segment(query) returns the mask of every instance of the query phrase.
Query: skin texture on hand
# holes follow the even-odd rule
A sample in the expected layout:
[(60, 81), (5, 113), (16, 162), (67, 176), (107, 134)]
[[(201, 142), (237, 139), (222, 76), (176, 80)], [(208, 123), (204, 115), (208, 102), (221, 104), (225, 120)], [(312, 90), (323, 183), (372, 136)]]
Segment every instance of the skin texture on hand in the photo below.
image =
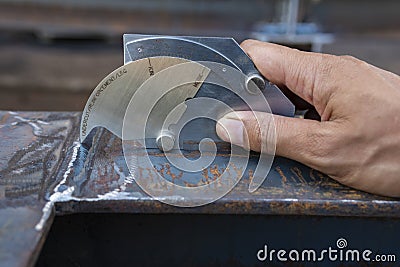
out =
[[(281, 87), (286, 87), (313, 106), (321, 117), (321, 121), (285, 117), (274, 115), (257, 114), (259, 125), (252, 112), (235, 112), (235, 115), (229, 113), (217, 123), (217, 133), (224, 140), (229, 142), (228, 135), (233, 136), (232, 143), (258, 151), (262, 145), (272, 141), (268, 138), (276, 138), (276, 155), (294, 159), (326, 174), (341, 183), (360, 190), (382, 195), (400, 197), (400, 76), (378, 68), (350, 56), (337, 56), (300, 51), (277, 45), (248, 39), (240, 45), (253, 61), (259, 70), (267, 79)], [(263, 129), (270, 129), (275, 122), (276, 134), (262, 134)], [(244, 128), (233, 122), (239, 118), (244, 123)], [(249, 140), (243, 143), (241, 136), (248, 134)]]

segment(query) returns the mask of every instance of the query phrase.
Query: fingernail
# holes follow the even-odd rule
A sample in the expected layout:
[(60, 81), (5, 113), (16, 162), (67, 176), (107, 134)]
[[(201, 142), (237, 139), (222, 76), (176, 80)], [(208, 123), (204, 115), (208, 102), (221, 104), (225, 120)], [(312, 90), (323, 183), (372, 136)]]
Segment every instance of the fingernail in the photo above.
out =
[(228, 116), (221, 118), (216, 125), (216, 130), (219, 137), (223, 140), (239, 146), (244, 146), (243, 122), (236, 117), (234, 120), (231, 116)]

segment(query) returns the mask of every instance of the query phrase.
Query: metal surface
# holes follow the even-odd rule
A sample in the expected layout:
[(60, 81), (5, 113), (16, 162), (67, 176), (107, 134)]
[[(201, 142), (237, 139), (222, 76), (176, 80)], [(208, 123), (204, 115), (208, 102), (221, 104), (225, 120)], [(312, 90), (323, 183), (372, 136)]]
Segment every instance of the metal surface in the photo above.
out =
[[(78, 146), (79, 135), (78, 128), (80, 113), (18, 113), (1, 111), (0, 116), (0, 250), (0, 266), (26, 266), (33, 265), (53, 220), (53, 216), (66, 214), (104, 212), (108, 213), (207, 214), (281, 215), (353, 216), (367, 219), (373, 217), (382, 220), (389, 218), (400, 219), (400, 201), (396, 199), (378, 196), (358, 191), (339, 184), (325, 175), (288, 159), (276, 158), (268, 178), (256, 192), (251, 194), (247, 189), (254, 171), (253, 167), (257, 160), (257, 154), (252, 154), (250, 163), (244, 177), (234, 190), (223, 198), (212, 204), (196, 208), (179, 208), (160, 203), (147, 195), (136, 185), (128, 174), (127, 167), (123, 158), (120, 140), (111, 133), (104, 130), (98, 131), (94, 137), (97, 141), (88, 152)], [(181, 181), (181, 173), (170, 165), (162, 163), (161, 154), (158, 149), (150, 151), (159, 172), (167, 178), (184, 183), (205, 183), (216, 178), (225, 167), (221, 163), (224, 153), (218, 154), (215, 164), (208, 168), (199, 176)], [(138, 167), (138, 171), (145, 177), (152, 178), (154, 172)], [(193, 152), (185, 156), (196, 158), (197, 154)], [(42, 226), (38, 231), (34, 228), (42, 221)], [(75, 188), (72, 192), (66, 190), (71, 187)]]
[(6, 112), (0, 111), (0, 266), (29, 266), (33, 265), (43, 243), (54, 216), (53, 210), (51, 210), (45, 225), (39, 232), (34, 229), (43, 214), (42, 210), (46, 202), (45, 197), (47, 188), (56, 180), (63, 168), (62, 163), (65, 156), (77, 134), (77, 129), (80, 113), (24, 113)]

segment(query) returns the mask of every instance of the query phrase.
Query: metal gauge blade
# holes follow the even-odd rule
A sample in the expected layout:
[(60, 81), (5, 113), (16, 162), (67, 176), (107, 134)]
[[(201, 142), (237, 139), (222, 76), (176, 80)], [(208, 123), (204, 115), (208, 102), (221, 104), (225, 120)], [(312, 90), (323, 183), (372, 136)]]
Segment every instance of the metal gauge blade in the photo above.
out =
[[(177, 57), (199, 62), (213, 62), (223, 64), (236, 69), (244, 74), (262, 90), (264, 95), (268, 100), (272, 112), (275, 114), (292, 117), (295, 111), (294, 106), (278, 88), (264, 79), (255, 67), (251, 60), (233, 38), (217, 37), (174, 36), (149, 35), (133, 34), (124, 34), (124, 59), (125, 63), (145, 57), (158, 56), (166, 56)], [(204, 95), (205, 90), (201, 90), (197, 96), (214, 97), (221, 93), (218, 91), (208, 91), (208, 95)], [(229, 105), (235, 109), (235, 105)]]
[[(126, 34), (124, 38), (124, 57), (125, 65), (110, 73), (95, 89), (89, 98), (82, 115), (80, 137), (81, 143), (91, 143), (92, 130), (99, 126), (106, 128), (122, 140), (124, 154), (129, 170), (133, 174), (144, 166), (149, 170), (153, 168), (153, 163), (149, 158), (142, 156), (157, 148), (164, 151), (164, 160), (168, 159), (178, 169), (186, 173), (204, 171), (214, 160), (217, 150), (216, 144), (221, 144), (221, 149), (226, 148), (215, 132), (215, 122), (229, 111), (249, 110), (286, 116), (294, 116), (294, 106), (277, 87), (264, 79), (255, 67), (252, 61), (232, 38), (157, 36)], [(262, 148), (259, 160), (249, 185), (249, 191), (253, 192), (262, 184), (271, 167), (275, 151), (275, 142)], [(239, 175), (245, 172), (249, 155), (231, 144), (229, 162), (225, 162), (225, 157), (215, 157), (227, 172), (234, 170)], [(226, 187), (215, 195), (210, 195), (207, 201), (221, 197), (238, 182), (239, 177), (228, 175), (221, 175), (221, 181), (225, 181)], [(184, 204), (186, 206), (205, 204), (203, 197), (213, 191), (204, 191), (201, 185), (196, 195), (203, 200)], [(162, 197), (165, 192), (146, 191), (144, 186), (149, 182), (145, 179), (135, 181), (150, 195)], [(186, 161), (183, 153), (200, 152), (200, 158), (190, 161)], [(181, 195), (183, 199), (192, 195), (193, 191), (182, 190)], [(159, 177), (158, 185), (165, 185), (164, 177)], [(272, 127), (267, 133), (274, 134), (276, 129)], [(229, 150), (221, 151), (221, 155)]]
[(129, 102), (136, 91), (147, 79), (164, 69), (177, 64), (188, 62), (188, 60), (180, 58), (163, 56), (161, 57), (153, 57), (143, 58), (129, 63), (115, 70), (111, 73), (99, 83), (90, 96), (83, 111), (80, 130), (80, 141), (84, 142), (86, 138), (95, 127), (102, 126), (109, 130), (114, 134), (121, 138), (122, 136), (122, 127), (124, 115)]
[[(174, 65), (159, 72), (144, 82), (136, 91), (127, 107), (123, 127), (124, 129), (123, 140), (141, 140), (154, 138), (158, 138), (161, 133), (163, 124), (168, 114), (175, 108), (186, 100), (194, 97), (211, 71), (204, 65), (194, 62), (188, 62)], [(177, 122), (185, 111), (184, 104), (179, 113), (178, 111), (173, 121)]]

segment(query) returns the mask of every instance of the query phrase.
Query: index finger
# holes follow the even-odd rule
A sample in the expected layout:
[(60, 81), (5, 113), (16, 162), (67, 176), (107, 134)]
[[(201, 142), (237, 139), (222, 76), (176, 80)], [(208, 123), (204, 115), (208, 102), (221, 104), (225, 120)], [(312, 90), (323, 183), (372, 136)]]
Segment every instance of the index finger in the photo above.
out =
[[(290, 48), (270, 43), (253, 40), (245, 40), (241, 45), (242, 49), (247, 53), (261, 73), (270, 81), (278, 85), (284, 85), (296, 94), (314, 106), (315, 92), (315, 88), (321, 90), (326, 87), (324, 83), (335, 65), (336, 56), (317, 53), (305, 52)], [(320, 99), (328, 99), (321, 96), (319, 91), (318, 93)], [(321, 94), (329, 93), (328, 91)]]

